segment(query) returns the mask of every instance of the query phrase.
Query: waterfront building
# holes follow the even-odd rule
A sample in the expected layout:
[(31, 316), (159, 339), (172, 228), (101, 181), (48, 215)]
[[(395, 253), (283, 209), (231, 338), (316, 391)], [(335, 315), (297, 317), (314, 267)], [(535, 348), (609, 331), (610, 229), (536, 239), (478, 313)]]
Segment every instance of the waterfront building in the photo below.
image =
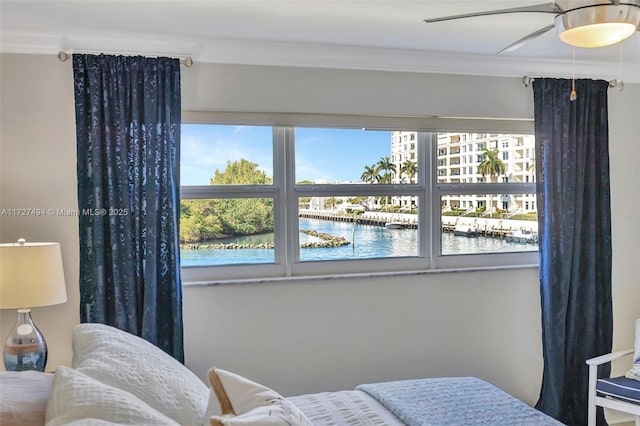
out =
[[(535, 176), (535, 144), (534, 135), (482, 133), (442, 132), (438, 134), (437, 151), (437, 178), (439, 183), (534, 182)], [(503, 210), (511, 214), (536, 212), (536, 198), (534, 194), (488, 196), (481, 194), (475, 195), (447, 195), (442, 198), (441, 203), (443, 211), (455, 209), (472, 210), (470, 209)], [(396, 166), (396, 173), (393, 179), (393, 183), (410, 183), (407, 175), (399, 173), (407, 161), (415, 162), (417, 157), (416, 132), (406, 131), (393, 131), (391, 137), (391, 160)], [(498, 158), (505, 164), (505, 174), (494, 177), (481, 175), (478, 171), (478, 167), (482, 161), (484, 149), (498, 150)], [(394, 197), (393, 204), (399, 206), (401, 210), (410, 210), (416, 205), (415, 197)]]

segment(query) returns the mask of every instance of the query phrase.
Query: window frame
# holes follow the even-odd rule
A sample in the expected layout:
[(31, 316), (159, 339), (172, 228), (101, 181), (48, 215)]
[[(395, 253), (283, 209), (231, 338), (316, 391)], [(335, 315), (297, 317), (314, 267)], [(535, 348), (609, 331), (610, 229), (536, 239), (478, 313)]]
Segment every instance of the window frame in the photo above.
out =
[[(343, 274), (370, 274), (401, 271), (418, 271), (496, 267), (532, 266), (538, 263), (538, 251), (504, 253), (441, 255), (441, 219), (440, 200), (443, 195), (468, 194), (535, 194), (535, 183), (461, 183), (449, 184), (437, 182), (438, 132), (533, 134), (533, 120), (506, 120), (370, 116), (353, 116), (318, 114), (219, 113), (183, 112), (183, 124), (240, 125), (271, 126), (273, 138), (273, 183), (269, 185), (212, 185), (180, 186), (180, 199), (233, 198), (272, 198), (274, 202), (274, 263), (190, 266), (182, 266), (182, 280), (187, 283), (248, 280), (254, 282), (261, 278), (314, 276)], [(301, 262), (299, 258), (298, 203), (285, 201), (312, 196), (333, 196), (337, 195), (366, 195), (415, 196), (418, 201), (418, 224), (425, 231), (419, 234), (418, 256), (414, 257), (391, 257), (387, 258), (314, 261)], [(308, 184), (300, 185), (295, 183), (295, 127), (316, 127), (415, 131), (417, 152), (418, 174), (413, 184)]]

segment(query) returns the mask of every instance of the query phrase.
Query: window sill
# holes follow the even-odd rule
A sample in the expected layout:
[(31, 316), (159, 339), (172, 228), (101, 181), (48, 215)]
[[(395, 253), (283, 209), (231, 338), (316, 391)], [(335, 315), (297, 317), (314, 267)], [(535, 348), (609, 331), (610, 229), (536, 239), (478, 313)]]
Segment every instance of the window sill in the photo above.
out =
[(417, 270), (381, 272), (341, 274), (274, 277), (235, 279), (183, 282), (183, 287), (196, 287), (219, 286), (251, 284), (260, 284), (282, 282), (308, 282), (349, 279), (365, 278), (395, 277), (429, 275), (434, 274), (445, 274), (463, 272), (484, 272), (529, 269), (538, 269), (539, 264), (530, 264), (526, 265), (504, 266), (469, 267), (461, 268)]

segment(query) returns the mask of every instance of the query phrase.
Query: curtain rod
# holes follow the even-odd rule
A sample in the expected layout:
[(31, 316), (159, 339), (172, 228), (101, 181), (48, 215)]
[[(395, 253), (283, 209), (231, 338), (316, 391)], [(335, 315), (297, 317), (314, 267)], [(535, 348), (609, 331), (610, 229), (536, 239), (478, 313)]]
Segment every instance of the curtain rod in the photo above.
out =
[[(615, 79), (614, 80), (610, 80), (608, 83), (610, 88), (611, 88), (615, 87), (622, 91), (623, 83), (623, 82)], [(527, 87), (536, 79), (533, 77), (524, 75), (522, 79), (522, 82), (525, 87)]]
[[(186, 67), (189, 68), (193, 65), (193, 60), (192, 58), (187, 56), (188, 57), (180, 58), (180, 63)], [(58, 56), (57, 54), (58, 59), (62, 62), (65, 62), (71, 58), (71, 55), (63, 51), (59, 51)]]

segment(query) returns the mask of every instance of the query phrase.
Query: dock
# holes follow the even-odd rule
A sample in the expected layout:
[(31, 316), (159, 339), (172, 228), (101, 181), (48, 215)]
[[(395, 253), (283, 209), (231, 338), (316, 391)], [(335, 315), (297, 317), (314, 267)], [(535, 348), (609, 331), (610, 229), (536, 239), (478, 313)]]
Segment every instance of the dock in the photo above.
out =
[(327, 220), (341, 222), (354, 223), (362, 225), (379, 226), (384, 227), (387, 223), (392, 222), (402, 224), (405, 229), (417, 229), (418, 225), (416, 215), (404, 215), (407, 216), (414, 216), (409, 218), (395, 215), (386, 216), (382, 214), (378, 214), (374, 213), (370, 214), (365, 213), (357, 216), (341, 213), (332, 212), (324, 210), (301, 210), (298, 217), (313, 219)]
[[(479, 218), (464, 218), (452, 216), (443, 216), (442, 221), (442, 233), (453, 233), (455, 226), (459, 222), (469, 226), (475, 228), (480, 236), (502, 239), (509, 237), (516, 231), (522, 230), (526, 230), (533, 233), (537, 236), (537, 222), (505, 219)], [(301, 209), (299, 213), (299, 217), (304, 218), (325, 220), (383, 227), (390, 222), (402, 224), (405, 229), (418, 229), (417, 215), (413, 214), (407, 214), (376, 212), (370, 212), (368, 211), (356, 216), (342, 212), (337, 212), (326, 210), (319, 210)]]

